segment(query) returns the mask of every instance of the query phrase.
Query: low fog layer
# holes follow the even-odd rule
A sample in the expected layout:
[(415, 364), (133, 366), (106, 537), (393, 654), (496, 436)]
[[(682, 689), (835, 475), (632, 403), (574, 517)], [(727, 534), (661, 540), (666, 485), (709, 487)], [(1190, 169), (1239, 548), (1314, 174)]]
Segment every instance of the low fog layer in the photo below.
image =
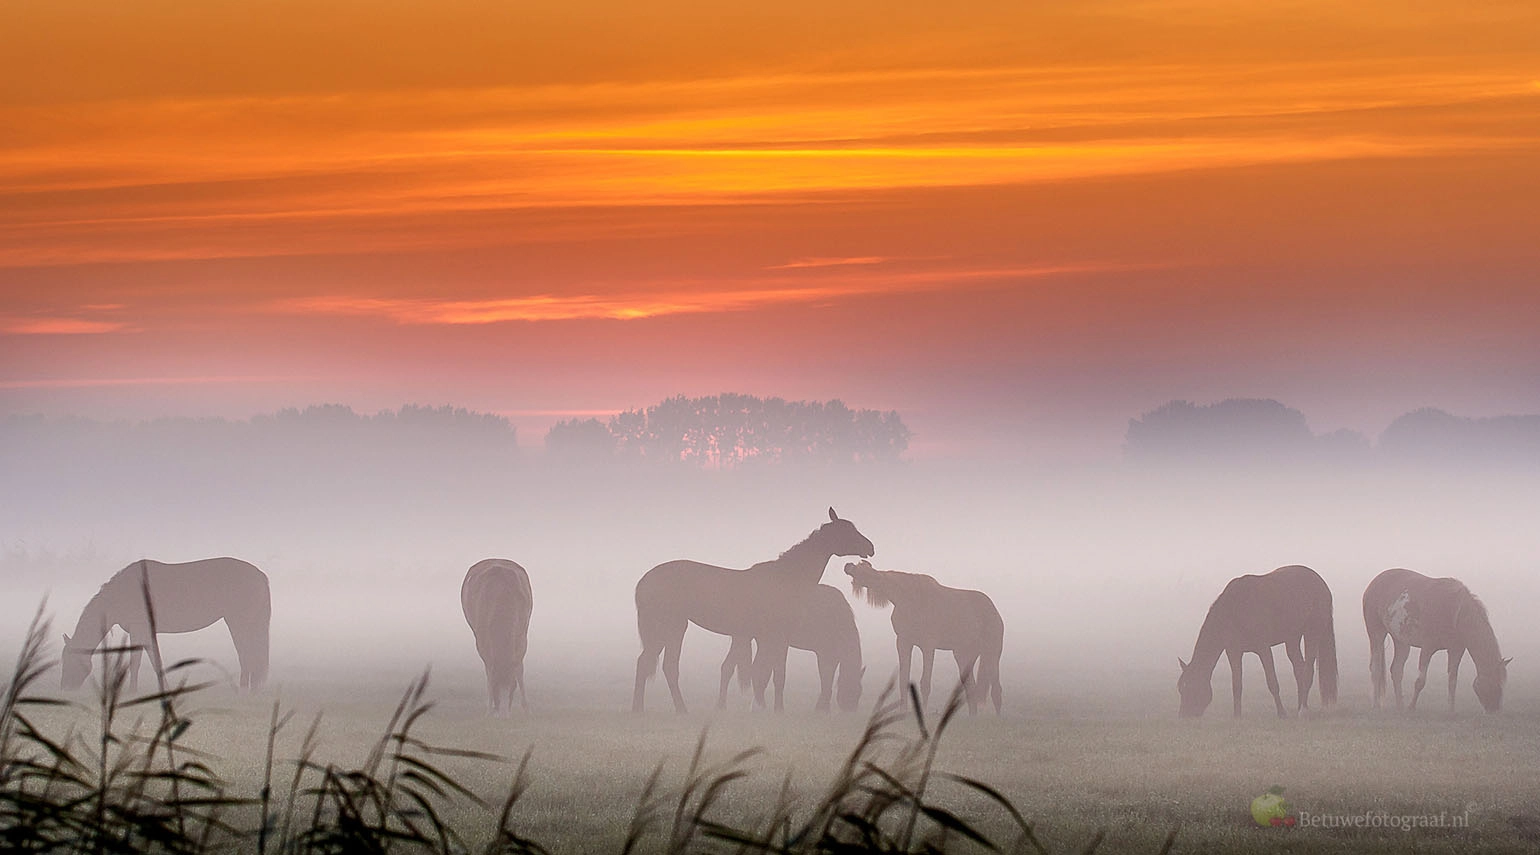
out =
[[(1534, 536), (1540, 493), (1534, 469), (1485, 460), (1379, 461), (1352, 455), (1368, 445), (1340, 437), (1323, 453), (1276, 458), (1162, 454), (1072, 470), (938, 461), (768, 465), (717, 470), (636, 462), (594, 462), (519, 452), (485, 424), (486, 434), (425, 431), (372, 446), (345, 435), (270, 435), (219, 447), (156, 440), (128, 454), (75, 439), (50, 422), (51, 446), (8, 447), (0, 533), (7, 596), (0, 608), (0, 653), (14, 652), (29, 616), (46, 594), (58, 638), (102, 581), (141, 556), (172, 563), (225, 554), (249, 560), (270, 575), (273, 601), (273, 683), (399, 684), (431, 664), (449, 691), (480, 693), (480, 663), (460, 610), (459, 584), (467, 568), (482, 557), (507, 557), (527, 567), (536, 597), (526, 669), (531, 701), (538, 707), (626, 708), (637, 651), (633, 587), (648, 567), (680, 557), (740, 568), (774, 557), (815, 530), (831, 505), (876, 544), (875, 567), (929, 573), (948, 586), (979, 589), (992, 596), (1006, 624), (1002, 676), (1007, 714), (1101, 711), (1175, 715), (1177, 657), (1187, 658), (1207, 608), (1230, 577), (1296, 563), (1314, 567), (1333, 588), (1344, 705), (1368, 705), (1367, 647), (1358, 598), (1371, 577), (1391, 566), (1462, 578), (1485, 602), (1510, 667), (1510, 700), (1521, 703), (1540, 696), (1540, 632), (1528, 618), (1540, 596)], [(698, 710), (711, 706), (726, 640), (692, 627), (683, 656), (685, 698)], [(893, 674), (895, 657), (887, 612), (851, 596), (865, 648), (868, 701)], [(169, 659), (200, 655), (236, 672), (229, 635), (220, 626), (163, 640)], [(792, 652), (789, 682), (793, 705), (809, 705), (817, 683), (811, 654)], [(1248, 661), (1248, 708), (1270, 708), (1255, 659)], [(937, 658), (937, 686), (951, 685), (956, 667), (945, 653)], [(850, 594), (837, 558), (823, 579)], [(660, 680), (648, 690), (652, 709), (668, 708)], [(1460, 705), (1475, 710), (1467, 662)], [(1441, 703), (1443, 654), (1433, 664)]]

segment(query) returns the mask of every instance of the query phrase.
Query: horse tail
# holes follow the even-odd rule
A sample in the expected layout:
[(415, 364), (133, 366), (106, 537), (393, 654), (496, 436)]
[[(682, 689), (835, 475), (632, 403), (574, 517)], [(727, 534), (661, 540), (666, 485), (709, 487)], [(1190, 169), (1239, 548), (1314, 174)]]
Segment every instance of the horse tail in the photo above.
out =
[(271, 605), (270, 592), (267, 577), (259, 572), (260, 590), (252, 592), (252, 600), (242, 614), (226, 614), (225, 620), (236, 648), (242, 672), (240, 683), (243, 690), (256, 691), (264, 685), (269, 674)]
[(991, 600), (984, 594), (982, 598), (985, 637), (977, 668), (977, 685), (982, 697), (989, 697), (997, 713), (1000, 711), (1002, 703), (1002, 689), (1000, 681), (1000, 663), (1003, 650), (1003, 619)]
[(1319, 673), (1322, 707), (1335, 705), (1338, 693), (1338, 668), (1333, 615), (1328, 605), (1319, 643), (1317, 665)]

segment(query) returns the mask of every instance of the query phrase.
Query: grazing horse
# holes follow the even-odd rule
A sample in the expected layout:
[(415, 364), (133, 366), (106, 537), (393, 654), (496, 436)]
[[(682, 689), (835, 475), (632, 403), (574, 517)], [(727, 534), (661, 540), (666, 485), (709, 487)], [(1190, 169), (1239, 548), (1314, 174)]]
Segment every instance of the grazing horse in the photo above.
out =
[(935, 650), (952, 650), (959, 670), (959, 681), (964, 685), (970, 714), (976, 714), (979, 701), (991, 696), (995, 712), (1000, 714), (1002, 699), (999, 673), (1003, 639), (1003, 620), (990, 598), (982, 592), (946, 587), (929, 575), (894, 571), (878, 571), (865, 560), (844, 566), (855, 594), (864, 592), (869, 603), (878, 607), (893, 606), (891, 620), (896, 636), (900, 687), (907, 687), (913, 650), (918, 647), (922, 655), (921, 704), (928, 703)]
[[(815, 707), (816, 711), (829, 711), (835, 691), (836, 672), (839, 678), (837, 702), (841, 710), (848, 712), (857, 709), (862, 691), (861, 679), (864, 672), (859, 636), (851, 607), (837, 588), (820, 584), (811, 589), (784, 619), (789, 647), (816, 653), (821, 683), (821, 693)], [(741, 686), (748, 689), (752, 656), (752, 637), (745, 635), (734, 637), (729, 653), (722, 663), (718, 709), (725, 709), (728, 687), (735, 670), (738, 674)], [(785, 679), (785, 668), (783, 664), (773, 672), (777, 706), (780, 708)], [(759, 686), (755, 699), (756, 707), (765, 706), (763, 686)]]
[(691, 622), (709, 631), (732, 637), (748, 636), (758, 644), (760, 655), (755, 659), (756, 684), (762, 686), (776, 666), (785, 660), (789, 632), (783, 621), (796, 597), (817, 585), (831, 556), (871, 556), (875, 548), (848, 520), (840, 519), (830, 507), (829, 521), (775, 559), (739, 571), (687, 560), (676, 560), (655, 566), (640, 578), (635, 593), (638, 627), (642, 650), (637, 660), (632, 711), (642, 712), (646, 682), (655, 671), (660, 654), (676, 713), (687, 712), (678, 682), (680, 652), (685, 632)]
[(195, 632), (223, 619), (234, 643), (240, 666), (240, 689), (256, 690), (266, 681), (269, 664), (270, 595), (267, 575), (251, 564), (234, 558), (223, 557), (175, 564), (144, 560), (128, 565), (105, 582), (80, 613), (73, 635), (65, 635), (61, 662), (63, 689), (79, 688), (92, 670), (91, 655), (114, 626), (121, 626), (128, 634), (131, 651), (129, 669), (131, 691), (136, 691), (141, 653), (147, 651), (158, 679), (165, 674), (155, 634)]
[(1370, 644), (1370, 670), (1374, 688), (1373, 705), (1379, 709), (1385, 689), (1385, 636), (1391, 636), (1395, 654), (1390, 666), (1398, 710), (1402, 705), (1402, 679), (1404, 665), (1412, 646), (1421, 648), (1418, 677), (1415, 683), (1410, 706), (1413, 710), (1425, 685), (1432, 656), (1437, 650), (1447, 650), (1449, 706), (1454, 709), (1459, 664), (1465, 652), (1469, 651), (1478, 671), (1472, 687), (1485, 710), (1492, 714), (1500, 709), (1508, 661), (1502, 656), (1484, 605), (1466, 586), (1454, 578), (1431, 578), (1407, 569), (1387, 569), (1370, 582), (1363, 595), (1363, 613)]
[(532, 608), (532, 590), (526, 570), (515, 562), (504, 559), (484, 559), (470, 567), (462, 584), (461, 596), (462, 610), (475, 638), (477, 650), (483, 662), (488, 687), (490, 714), (497, 715), (511, 709), (513, 691), (517, 688), (521, 707), (527, 711), (523, 662), (527, 649), (527, 637)]
[(1331, 592), (1315, 570), (1292, 564), (1263, 575), (1244, 575), (1231, 580), (1211, 606), (1199, 632), (1190, 663), (1179, 660), (1182, 671), (1178, 684), (1182, 717), (1200, 717), (1212, 701), (1212, 675), (1221, 652), (1228, 657), (1232, 677), (1233, 715), (1242, 716), (1242, 656), (1249, 652), (1258, 655), (1279, 717), (1286, 717), (1271, 648), (1284, 643), (1296, 677), (1298, 712), (1307, 709), (1313, 671), (1319, 670), (1322, 706), (1335, 705), (1337, 694), (1337, 667)]

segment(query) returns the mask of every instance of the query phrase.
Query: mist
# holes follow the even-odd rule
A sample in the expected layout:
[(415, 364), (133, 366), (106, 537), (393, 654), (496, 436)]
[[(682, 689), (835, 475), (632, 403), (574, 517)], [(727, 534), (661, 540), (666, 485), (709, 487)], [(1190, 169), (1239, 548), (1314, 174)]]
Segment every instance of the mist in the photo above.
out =
[[(1168, 453), (1058, 466), (951, 459), (859, 464), (774, 464), (728, 468), (571, 460), (525, 450), (496, 423), (467, 418), (452, 429), (400, 430), (381, 442), (312, 424), (286, 432), (200, 431), (194, 422), (129, 429), (62, 420), (8, 423), (0, 529), (7, 597), (0, 609), (0, 652), (14, 652), (32, 613), (45, 596), (58, 638), (101, 583), (139, 557), (175, 563), (226, 554), (253, 562), (270, 576), (273, 605), (271, 683), (279, 688), (327, 686), (342, 694), (393, 690), (429, 666), (442, 693), (469, 706), (484, 700), (481, 666), (457, 596), (467, 567), (485, 557), (507, 557), (527, 567), (535, 596), (525, 674), (534, 710), (627, 708), (638, 649), (633, 587), (650, 566), (681, 557), (735, 568), (774, 558), (819, 527), (831, 506), (875, 543), (875, 567), (931, 574), (948, 586), (982, 590), (994, 600), (1006, 624), (1002, 676), (1007, 716), (1175, 716), (1177, 657), (1187, 658), (1206, 611), (1229, 578), (1293, 563), (1313, 567), (1332, 588), (1343, 707), (1367, 708), (1370, 694), (1360, 596), (1369, 579), (1390, 566), (1461, 579), (1485, 602), (1510, 667), (1508, 705), (1523, 709), (1535, 704), (1539, 633), (1522, 605), (1539, 597), (1533, 536), (1540, 486), (1526, 457), (1344, 458), (1340, 436), (1323, 455), (1288, 452), (1273, 439), (1269, 455)], [(837, 557), (822, 579), (850, 598), (862, 637), (867, 708), (896, 670), (890, 614), (850, 595)], [(691, 709), (710, 709), (728, 640), (692, 626), (684, 640), (682, 685)], [(203, 657), (214, 680), (237, 674), (228, 633), (218, 624), (201, 632), (160, 637), (167, 659)], [(818, 687), (812, 654), (793, 650), (788, 667), (788, 708), (809, 710)], [(1247, 714), (1271, 711), (1256, 658), (1247, 658)], [(936, 686), (955, 683), (956, 667), (944, 652), (936, 658)], [(649, 710), (665, 711), (668, 692), (657, 679), (649, 687)], [(1473, 711), (1467, 672), (1459, 701)]]

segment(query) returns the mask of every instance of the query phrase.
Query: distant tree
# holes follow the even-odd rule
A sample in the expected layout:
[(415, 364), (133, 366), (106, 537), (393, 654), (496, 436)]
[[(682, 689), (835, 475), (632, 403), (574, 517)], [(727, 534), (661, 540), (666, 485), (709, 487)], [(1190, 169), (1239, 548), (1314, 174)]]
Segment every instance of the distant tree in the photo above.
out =
[(1197, 405), (1187, 401), (1173, 401), (1130, 421), (1124, 448), (1125, 458), (1134, 462), (1194, 463), (1203, 461), (1253, 465), (1313, 462), (1335, 465), (1365, 465), (1374, 458), (1369, 438), (1361, 433), (1344, 429), (1321, 435), (1312, 433), (1302, 412), (1271, 399), (1229, 399), (1210, 405)]
[(1393, 421), (1380, 436), (1377, 449), (1384, 460), (1399, 463), (1442, 463), (1475, 464), (1505, 467), (1540, 467), (1540, 415), (1513, 415), (1479, 418), (1459, 417), (1439, 409), (1424, 408), (1406, 414)]
[(559, 423), (547, 437), (547, 446), (570, 458), (586, 447), (622, 460), (682, 463), (707, 468), (728, 468), (759, 463), (788, 462), (873, 462), (898, 460), (906, 449), (911, 434), (895, 411), (852, 410), (842, 402), (788, 402), (783, 399), (730, 393), (697, 398), (675, 396), (645, 408), (621, 412), (602, 425), (611, 440), (607, 445), (598, 433), (598, 421)]
[(1129, 459), (1141, 461), (1195, 459), (1202, 458), (1266, 460), (1297, 459), (1308, 454), (1316, 440), (1301, 412), (1272, 399), (1228, 399), (1212, 405), (1199, 406), (1187, 401), (1172, 401), (1129, 422), (1124, 453)]
[(558, 421), (548, 432), (545, 439), (545, 447), (548, 454), (566, 461), (606, 461), (614, 457), (616, 448), (615, 437), (607, 426), (596, 418), (577, 419)]

